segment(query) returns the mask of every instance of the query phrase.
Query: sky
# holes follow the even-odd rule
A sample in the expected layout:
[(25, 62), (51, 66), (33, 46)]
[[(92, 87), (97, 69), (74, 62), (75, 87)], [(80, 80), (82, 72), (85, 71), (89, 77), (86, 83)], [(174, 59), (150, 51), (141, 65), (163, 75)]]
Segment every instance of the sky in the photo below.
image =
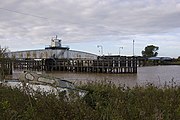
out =
[[(51, 38), (57, 35), (62, 41), (62, 46), (69, 46), (73, 50), (77, 50), (84, 51), (100, 55), (103, 48), (103, 54), (108, 55), (133, 55), (133, 49), (135, 55), (141, 55), (142, 50), (148, 45), (154, 45), (159, 47), (158, 56), (167, 56), (177, 58), (180, 54), (180, 0), (1, 0), (0, 9), (0, 43), (1, 47), (8, 47), (10, 51), (32, 50), (45, 48), (45, 46), (50, 45)], [(102, 49), (96, 46), (98, 46), (102, 46)], [(133, 47), (133, 39), (134, 41), (134, 50)]]

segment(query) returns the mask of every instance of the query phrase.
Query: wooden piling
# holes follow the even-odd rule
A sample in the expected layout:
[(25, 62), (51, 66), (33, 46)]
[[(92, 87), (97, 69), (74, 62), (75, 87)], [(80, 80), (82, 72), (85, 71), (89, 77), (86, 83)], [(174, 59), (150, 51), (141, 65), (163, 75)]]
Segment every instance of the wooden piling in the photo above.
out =
[(137, 58), (133, 56), (132, 57), (122, 56), (99, 56), (98, 59), (94, 60), (82, 59), (49, 59), (35, 60), (29, 59), (31, 60), (15, 60), (13, 65), (15, 69), (21, 69), (36, 70), (55, 71), (60, 71), (79, 72), (98, 73), (112, 73), (116, 74), (129, 73), (137, 73)]
[(12, 75), (12, 60), (8, 58), (0, 58), (0, 80), (3, 80), (4, 79), (6, 75)]

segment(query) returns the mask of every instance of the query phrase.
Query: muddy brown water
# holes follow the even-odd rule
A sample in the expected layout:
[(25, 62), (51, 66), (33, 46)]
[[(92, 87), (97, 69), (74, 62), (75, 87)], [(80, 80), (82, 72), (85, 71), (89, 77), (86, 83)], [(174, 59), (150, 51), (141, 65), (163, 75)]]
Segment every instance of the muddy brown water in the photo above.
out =
[[(81, 73), (63, 72), (60, 71), (56, 72), (48, 72), (45, 74), (63, 79), (65, 79), (74, 82), (78, 84), (83, 83), (98, 81), (104, 81), (113, 83), (117, 85), (119, 85), (119, 84), (127, 86), (132, 87), (136, 85), (145, 85), (149, 83), (151, 83), (157, 86), (163, 86), (166, 84), (171, 85), (172, 83), (176, 85), (180, 85), (180, 66), (151, 66), (149, 67), (139, 67), (138, 70), (137, 74), (110, 74), (92, 73)], [(12, 76), (9, 76), (9, 78), (13, 79), (17, 79), (19, 75), (22, 71), (14, 71)]]

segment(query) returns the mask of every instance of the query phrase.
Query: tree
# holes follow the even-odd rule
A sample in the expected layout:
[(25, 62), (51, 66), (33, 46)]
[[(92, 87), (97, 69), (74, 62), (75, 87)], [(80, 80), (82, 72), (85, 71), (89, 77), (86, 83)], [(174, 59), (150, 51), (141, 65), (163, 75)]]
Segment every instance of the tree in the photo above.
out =
[(159, 48), (158, 46), (150, 45), (148, 46), (147, 47), (146, 45), (145, 50), (142, 51), (142, 56), (145, 57), (154, 57), (158, 55), (158, 52), (156, 52), (160, 49)]
[(7, 47), (3, 48), (2, 49), (0, 45), (0, 58), (7, 58), (7, 56), (6, 52), (8, 52), (9, 51)]
[(3, 48), (2, 49), (0, 45), (0, 80), (3, 80), (4, 79), (6, 74), (8, 73), (6, 72), (10, 69), (7, 68), (7, 65), (5, 65), (6, 60), (4, 59), (8, 58), (7, 53), (9, 51), (7, 47)]

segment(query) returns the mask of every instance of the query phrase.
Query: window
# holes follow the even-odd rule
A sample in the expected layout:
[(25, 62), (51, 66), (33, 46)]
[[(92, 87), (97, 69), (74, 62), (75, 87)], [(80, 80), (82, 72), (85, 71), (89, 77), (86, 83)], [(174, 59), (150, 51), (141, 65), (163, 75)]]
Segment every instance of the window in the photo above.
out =
[(32, 74), (28, 73), (25, 75), (25, 78), (32, 81), (34, 78), (34, 76)]

